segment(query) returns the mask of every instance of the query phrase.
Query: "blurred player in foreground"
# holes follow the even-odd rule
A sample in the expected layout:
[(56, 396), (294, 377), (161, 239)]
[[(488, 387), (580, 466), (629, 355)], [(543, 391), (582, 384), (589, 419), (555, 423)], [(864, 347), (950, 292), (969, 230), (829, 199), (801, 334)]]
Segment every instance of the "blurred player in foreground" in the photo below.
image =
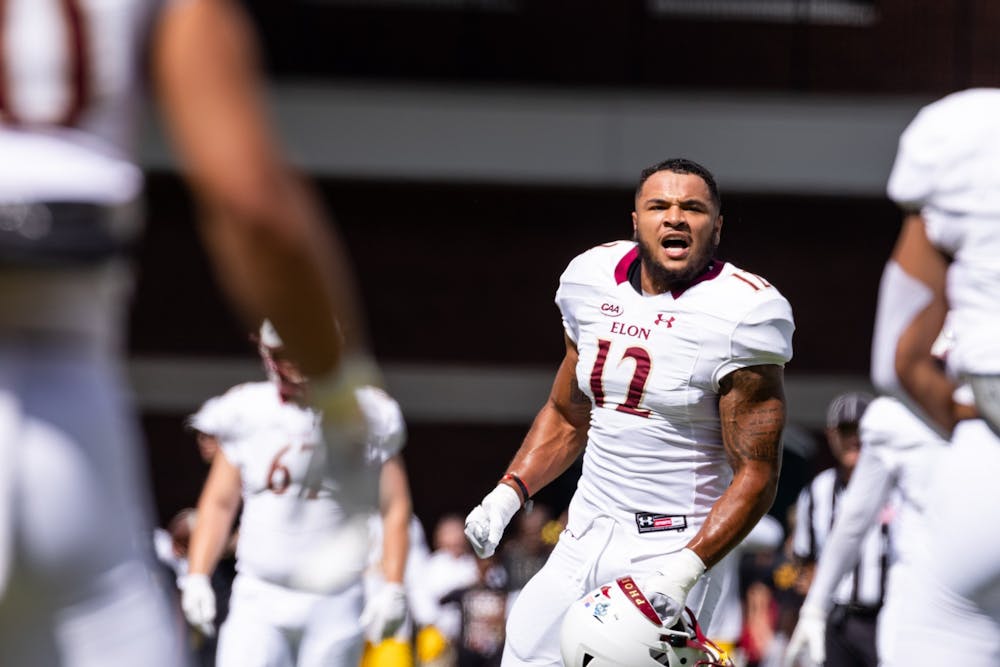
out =
[(640, 175), (632, 215), (634, 240), (604, 244), (578, 255), (563, 273), (556, 298), (563, 319), (566, 352), (549, 396), (500, 482), (466, 518), (466, 534), (480, 557), (491, 556), (512, 516), (528, 502), (532, 494), (559, 476), (584, 451), (583, 471), (569, 509), (568, 525), (544, 567), (524, 588), (510, 612), (503, 665), (561, 665), (559, 627), (568, 609), (586, 592), (624, 575), (632, 573), (668, 629), (680, 619), (688, 599), (706, 626), (719, 588), (703, 575), (741, 541), (771, 506), (777, 486), (785, 412), (783, 366), (791, 358), (792, 314), (788, 302), (767, 280), (715, 258), (722, 228), (721, 201), (714, 178), (702, 165), (678, 158), (648, 167)]
[(200, 206), (203, 240), (232, 304), (254, 325), (270, 316), (287, 343), (287, 352), (314, 381), (313, 400), (328, 415), (326, 442), (353, 451), (358, 418), (352, 385), (370, 380), (370, 365), (360, 361), (361, 330), (347, 261), (312, 191), (286, 164), (262, 105), (254, 35), (234, 0), (78, 0), (55, 3), (28, 1), (4, 2), (0, 36), (0, 432), (0, 634), (4, 665), (178, 665), (181, 644), (164, 597), (151, 584), (150, 505), (135, 416), (123, 389), (122, 338), (130, 280), (126, 249), (140, 226), (141, 171), (135, 159), (133, 130), (138, 122), (144, 65), (148, 63), (163, 119)]
[[(221, 629), (216, 660), (220, 667), (263, 665), (356, 667), (362, 654), (362, 624), (369, 624), (372, 637), (391, 636), (405, 618), (406, 606), (402, 583), (406, 559), (410, 502), (405, 473), (398, 451), (405, 440), (405, 425), (397, 403), (378, 388), (367, 387), (356, 390), (368, 425), (367, 467), (349, 473), (364, 476), (363, 485), (374, 493), (381, 487), (383, 517), (382, 570), (385, 583), (369, 601), (363, 616), (364, 594), (361, 575), (344, 590), (328, 593), (302, 588), (299, 562), (354, 516), (344, 506), (357, 502), (357, 497), (342, 498), (345, 482), (334, 470), (314, 484), (309, 477), (313, 451), (322, 447), (318, 413), (300, 404), (310, 389), (305, 377), (283, 355), (281, 342), (267, 321), (261, 331), (259, 348), (270, 376), (268, 381), (242, 384), (207, 402), (190, 421), (195, 429), (218, 440), (219, 448), (198, 504), (198, 518), (189, 546), (189, 573), (181, 579), (182, 607), (189, 622), (207, 634), (214, 633), (215, 600), (209, 578), (227, 543), (242, 499), (242, 511), (237, 551), (237, 576), (233, 584), (229, 615)], [(340, 560), (360, 556), (362, 565), (369, 554), (337, 553)]]
[[(949, 438), (949, 446), (942, 451), (925, 494), (925, 514), (915, 531), (915, 554), (898, 585), (900, 600), (891, 654), (881, 656), (885, 665), (938, 665), (994, 666), (1000, 663), (1000, 534), (994, 529), (1000, 496), (1000, 336), (1000, 89), (975, 89), (954, 93), (923, 108), (904, 131), (888, 184), (888, 194), (906, 213), (901, 232), (882, 277), (873, 350), (873, 379), (882, 390), (896, 393)], [(932, 354), (933, 343), (947, 315), (955, 339), (944, 370)]]
[[(841, 512), (846, 491), (854, 478), (855, 469), (864, 450), (858, 426), (873, 398), (869, 393), (852, 391), (835, 396), (828, 406), (825, 434), (836, 465), (819, 472), (800, 493), (796, 503), (796, 524), (793, 542), (794, 556), (802, 566), (807, 579), (810, 583), (818, 563), (824, 556), (831, 531)], [(835, 582), (831, 595), (835, 603), (829, 623), (825, 623), (825, 654), (829, 667), (876, 667), (878, 661), (876, 647), (876, 624), (883, 600), (890, 549), (889, 527), (887, 521), (873, 521), (866, 525), (866, 530), (855, 551), (859, 564)]]

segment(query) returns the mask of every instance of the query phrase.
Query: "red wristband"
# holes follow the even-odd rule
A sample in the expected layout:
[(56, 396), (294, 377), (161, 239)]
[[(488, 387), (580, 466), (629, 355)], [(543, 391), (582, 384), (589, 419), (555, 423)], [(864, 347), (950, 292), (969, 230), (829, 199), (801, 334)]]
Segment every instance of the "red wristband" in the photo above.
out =
[(530, 493), (527, 486), (517, 474), (508, 472), (501, 477), (501, 481), (510, 480), (515, 483), (522, 497), (522, 505), (527, 506), (530, 502)]

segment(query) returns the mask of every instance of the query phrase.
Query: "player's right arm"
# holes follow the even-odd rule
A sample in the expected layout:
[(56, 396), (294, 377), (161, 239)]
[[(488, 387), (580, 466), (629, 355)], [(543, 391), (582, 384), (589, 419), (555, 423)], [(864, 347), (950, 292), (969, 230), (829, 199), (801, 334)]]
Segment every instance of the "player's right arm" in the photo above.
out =
[(189, 573), (211, 575), (228, 544), (235, 518), (241, 503), (241, 476), (240, 469), (228, 460), (220, 449), (214, 457), (210, 470), (198, 502), (195, 527), (190, 540), (189, 553)]
[(210, 577), (229, 542), (233, 522), (240, 504), (241, 490), (241, 477), (239, 469), (228, 461), (220, 449), (214, 456), (210, 471), (198, 503), (195, 526), (190, 539), (188, 554), (188, 573), (177, 581), (181, 591), (181, 606), (187, 622), (209, 637), (215, 633), (216, 601)]
[(221, 283), (233, 303), (255, 327), (265, 316), (274, 322), (291, 356), (308, 376), (318, 378), (337, 369), (346, 337), (348, 344), (362, 342), (363, 332), (347, 257), (316, 196), (299, 175), (289, 168), (265, 110), (259, 77), (256, 37), (245, 15), (234, 0), (191, 0), (166, 3), (152, 42), (151, 66), (163, 120), (201, 208), (202, 236)]
[[(576, 371), (578, 352), (576, 346), (567, 336), (565, 340), (566, 353), (558, 370), (547, 401), (537, 415), (522, 444), (509, 466), (507, 471), (517, 474), (531, 492), (535, 492), (553, 481), (567, 469), (579, 456), (586, 446), (592, 404), (589, 397), (581, 390), (577, 382)], [(516, 482), (507, 479), (504, 483), (517, 490)]]
[(530, 429), (500, 482), (466, 518), (466, 534), (479, 557), (491, 556), (512, 516), (527, 502), (528, 497), (557, 478), (577, 459), (586, 446), (592, 401), (578, 386), (576, 375), (578, 352), (575, 344), (565, 336), (566, 353), (557, 373), (547, 400), (537, 415)]

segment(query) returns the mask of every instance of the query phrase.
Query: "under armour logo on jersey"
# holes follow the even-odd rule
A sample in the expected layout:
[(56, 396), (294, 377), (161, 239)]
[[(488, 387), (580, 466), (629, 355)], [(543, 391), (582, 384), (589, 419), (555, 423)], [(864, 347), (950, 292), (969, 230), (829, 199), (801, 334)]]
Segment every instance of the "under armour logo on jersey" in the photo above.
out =
[(673, 515), (675, 516), (646, 512), (636, 512), (635, 517), (639, 533), (666, 531), (674, 531), (683, 532), (687, 527), (687, 517), (684, 515)]
[(672, 328), (673, 323), (676, 318), (672, 316), (662, 313), (658, 313), (654, 325), (665, 324), (667, 328)]

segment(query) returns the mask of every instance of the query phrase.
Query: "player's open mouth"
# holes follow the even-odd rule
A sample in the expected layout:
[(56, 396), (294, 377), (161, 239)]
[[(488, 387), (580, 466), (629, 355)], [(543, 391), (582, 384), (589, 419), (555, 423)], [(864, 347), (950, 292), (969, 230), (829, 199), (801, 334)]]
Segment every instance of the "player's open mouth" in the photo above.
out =
[(666, 238), (661, 241), (661, 246), (663, 247), (668, 258), (677, 260), (681, 260), (687, 257), (690, 248), (690, 244), (686, 239), (678, 237)]

